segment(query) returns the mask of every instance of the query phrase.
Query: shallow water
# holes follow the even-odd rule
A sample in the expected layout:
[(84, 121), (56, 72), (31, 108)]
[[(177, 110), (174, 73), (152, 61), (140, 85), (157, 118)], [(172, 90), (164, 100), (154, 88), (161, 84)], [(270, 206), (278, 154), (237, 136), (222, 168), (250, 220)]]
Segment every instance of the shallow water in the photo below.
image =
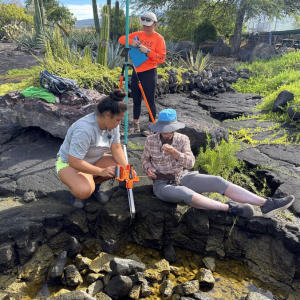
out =
[[(212, 289), (204, 286), (200, 286), (201, 291), (209, 294), (211, 300), (244, 300), (247, 295), (250, 291), (258, 292), (270, 299), (280, 299), (284, 300), (288, 299), (288, 292), (278, 287), (263, 282), (254, 278), (245, 262), (227, 258), (223, 260), (215, 258), (215, 271), (212, 272), (216, 282)], [(199, 269), (205, 267), (202, 261), (203, 257), (212, 257), (214, 256), (194, 253), (174, 247), (178, 260), (170, 265), (180, 269), (176, 274), (171, 273), (168, 278), (176, 285), (188, 281), (193, 280)], [(164, 259), (163, 252), (131, 244), (127, 244), (122, 250), (115, 253), (116, 256), (124, 258), (132, 254), (137, 255), (142, 262), (147, 265), (158, 261)], [(27, 293), (28, 297), (21, 299), (35, 299), (35, 296), (44, 288), (43, 278), (39, 278), (34, 282), (27, 284)], [(143, 299), (151, 300), (158, 299), (168, 299), (162, 297), (159, 292), (160, 283), (149, 283), (153, 294)], [(48, 287), (52, 297), (62, 289), (73, 290), (60, 285)], [(86, 290), (86, 283), (76, 289)], [(96, 256), (91, 254), (90, 258), (94, 258)], [(85, 276), (83, 276), (84, 282), (85, 282)], [(85, 253), (85, 256), (90, 256)]]
[[(287, 299), (288, 293), (282, 289), (260, 281), (254, 278), (253, 277), (247, 265), (243, 262), (231, 259), (226, 259), (222, 260), (215, 258), (216, 269), (212, 272), (216, 282), (213, 289), (209, 289), (200, 285), (200, 289), (210, 295), (211, 300), (218, 300), (222, 299), (235, 300), (240, 300), (244, 299), (250, 291), (257, 292), (271, 299), (275, 297), (279, 299)], [(201, 254), (198, 254), (183, 250), (177, 247), (174, 247), (178, 260), (170, 265), (180, 268), (182, 272), (178, 277), (170, 273), (170, 278), (176, 285), (193, 279), (199, 269), (205, 267), (205, 266), (202, 260), (205, 256)], [(127, 245), (127, 249), (124, 251), (123, 256), (129, 255), (134, 253), (139, 256), (143, 263), (148, 264), (153, 263), (153, 260), (164, 259), (162, 251), (144, 248), (136, 245)], [(152, 287), (153, 294), (145, 299), (163, 299), (159, 294), (159, 284), (148, 284)], [(210, 255), (206, 255), (206, 257), (214, 257)]]

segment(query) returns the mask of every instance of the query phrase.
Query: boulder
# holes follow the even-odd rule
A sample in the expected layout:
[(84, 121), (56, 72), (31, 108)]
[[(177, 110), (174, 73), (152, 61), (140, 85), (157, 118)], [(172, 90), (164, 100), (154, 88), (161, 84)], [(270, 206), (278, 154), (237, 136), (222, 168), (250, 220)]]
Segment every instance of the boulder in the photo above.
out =
[(208, 53), (212, 54), (213, 53), (215, 48), (216, 48), (218, 44), (217, 42), (209, 41), (204, 41), (199, 44), (199, 50), (201, 50), (204, 54), (208, 54)]
[(220, 56), (229, 57), (230, 53), (230, 48), (227, 44), (225, 40), (220, 36), (219, 35), (218, 40), (213, 50), (212, 55), (215, 56)]
[(299, 121), (300, 117), (300, 106), (298, 105), (293, 105), (288, 108), (288, 113), (290, 118), (295, 121)]
[(272, 109), (272, 112), (283, 112), (283, 108), (287, 105), (288, 102), (293, 100), (294, 98), (294, 94), (290, 92), (285, 90), (286, 91), (281, 91), (274, 102)]
[(273, 45), (270, 45), (266, 43), (257, 43), (259, 44), (254, 43), (256, 44), (246, 44), (245, 46), (241, 47), (238, 53), (238, 60), (240, 61), (252, 63), (255, 59), (263, 59), (267, 60), (271, 58), (275, 53), (275, 49)]
[(185, 59), (187, 59), (187, 53), (188, 53), (195, 50), (195, 46), (194, 42), (188, 41), (179, 41), (175, 46), (175, 52), (180, 53), (181, 56)]

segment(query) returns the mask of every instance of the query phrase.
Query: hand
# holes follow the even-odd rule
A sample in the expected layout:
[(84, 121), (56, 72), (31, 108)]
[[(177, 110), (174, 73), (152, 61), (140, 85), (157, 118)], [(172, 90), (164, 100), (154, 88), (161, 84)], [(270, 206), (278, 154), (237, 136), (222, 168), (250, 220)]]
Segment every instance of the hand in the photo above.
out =
[(146, 53), (148, 52), (148, 48), (141, 44), (139, 46), (139, 52)]
[(156, 179), (157, 177), (154, 171), (155, 169), (153, 167), (149, 167), (146, 172), (146, 175), (152, 178), (152, 179)]
[(134, 47), (137, 47), (142, 43), (138, 40), (133, 40), (131, 45)]
[(175, 148), (168, 144), (164, 144), (161, 149), (163, 150), (166, 155), (171, 155), (174, 159), (178, 160), (180, 155), (180, 152), (175, 149)]
[(112, 178), (115, 177), (115, 167), (113, 166), (105, 168), (103, 168), (99, 169), (101, 170), (99, 174), (102, 177), (108, 177)]

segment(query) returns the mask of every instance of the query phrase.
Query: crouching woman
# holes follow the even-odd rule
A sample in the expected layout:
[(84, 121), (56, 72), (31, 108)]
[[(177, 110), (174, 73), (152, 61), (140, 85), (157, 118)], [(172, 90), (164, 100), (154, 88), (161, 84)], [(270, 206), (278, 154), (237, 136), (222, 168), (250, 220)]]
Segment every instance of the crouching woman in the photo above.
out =
[(109, 179), (114, 178), (115, 172), (115, 166), (119, 164), (126, 167), (127, 163), (120, 141), (120, 133), (119, 126), (127, 110), (127, 105), (124, 100), (127, 92), (117, 89), (104, 98), (100, 100), (97, 106), (96, 111), (83, 117), (77, 121), (70, 127), (57, 155), (56, 164), (56, 170), (60, 180), (70, 188), (71, 196), (71, 205), (81, 209), (84, 205), (84, 200), (88, 198), (93, 194), (101, 204), (105, 204), (109, 199), (108, 195), (100, 188), (100, 184)]

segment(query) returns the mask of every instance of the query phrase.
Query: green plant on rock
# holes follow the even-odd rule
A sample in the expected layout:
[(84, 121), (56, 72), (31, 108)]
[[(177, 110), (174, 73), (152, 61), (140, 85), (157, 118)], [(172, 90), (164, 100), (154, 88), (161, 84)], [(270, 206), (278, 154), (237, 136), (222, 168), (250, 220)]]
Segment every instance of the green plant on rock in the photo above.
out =
[(207, 132), (207, 146), (205, 150), (201, 147), (200, 152), (196, 158), (195, 168), (203, 171), (208, 174), (217, 176), (221, 176), (227, 180), (231, 177), (237, 168), (241, 168), (243, 166), (243, 162), (237, 159), (235, 155), (241, 148), (240, 144), (234, 141), (234, 139), (231, 135), (229, 138), (229, 143), (224, 140), (221, 141), (220, 145), (216, 145), (214, 149), (211, 148), (211, 137)]
[(193, 51), (191, 49), (187, 56), (187, 63), (188, 67), (196, 71), (202, 71), (210, 66), (213, 62), (211, 60), (210, 62), (211, 56), (209, 53), (206, 55), (205, 56), (201, 50), (200, 50), (197, 52), (195, 60), (194, 59)]
[(138, 142), (136, 144), (132, 143), (134, 142), (128, 141), (128, 145), (131, 149), (136, 150), (143, 150), (144, 148), (145, 147)]
[[(235, 141), (233, 137), (229, 135), (229, 141), (222, 140), (220, 144), (216, 145), (214, 149), (211, 148), (211, 138), (207, 132), (207, 145), (205, 151), (202, 147), (196, 158), (195, 169), (199, 170), (199, 172), (222, 177), (225, 179), (233, 183), (249, 189), (260, 195), (265, 195), (269, 193), (269, 189), (264, 180), (260, 180), (256, 175), (256, 170), (254, 171), (247, 169), (245, 163), (236, 157), (237, 152), (241, 149), (241, 145)], [(257, 185), (259, 186), (259, 191), (256, 186)]]
[(102, 26), (101, 30), (100, 41), (98, 45), (98, 50), (97, 63), (98, 63), (104, 66), (107, 66), (107, 51), (109, 36), (109, 8), (106, 4), (103, 8), (102, 13)]

